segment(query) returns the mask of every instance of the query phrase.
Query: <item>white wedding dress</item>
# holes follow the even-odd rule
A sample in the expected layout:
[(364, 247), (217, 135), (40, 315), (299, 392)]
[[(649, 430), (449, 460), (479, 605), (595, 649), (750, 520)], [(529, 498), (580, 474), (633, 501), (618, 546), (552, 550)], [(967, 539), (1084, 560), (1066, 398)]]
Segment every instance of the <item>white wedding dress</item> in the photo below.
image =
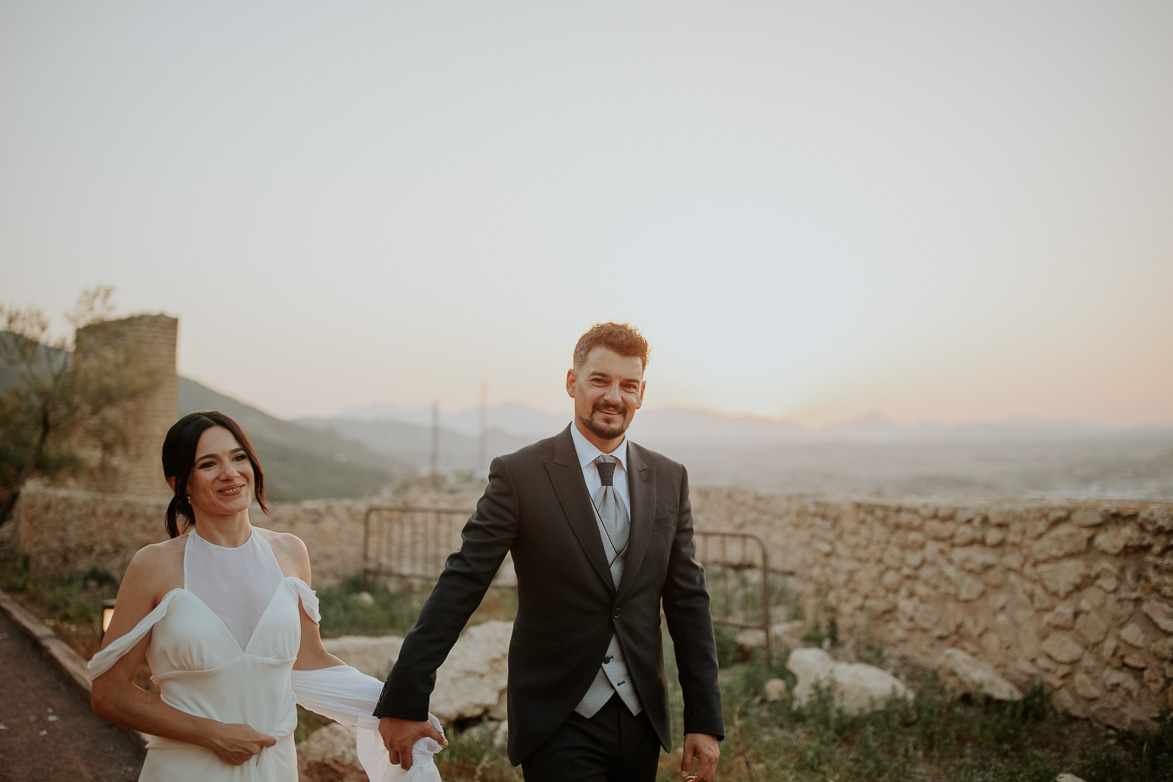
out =
[(265, 538), (255, 531), (240, 549), (225, 549), (201, 539), (193, 528), (185, 545), (184, 587), (171, 590), (135, 628), (95, 655), (89, 664), (91, 679), (101, 675), (148, 633), (152, 635), (145, 655), (164, 702), (180, 710), (227, 723), (245, 723), (278, 741), (238, 767), (222, 762), (211, 750), (164, 737), (151, 736), (139, 782), (297, 782), (298, 774), (293, 732), (297, 723), (296, 703), (358, 729), (357, 745), (362, 763), (372, 782), (439, 782), (431, 754), (441, 748), (431, 739), (420, 739), (413, 751), (413, 767), (406, 772), (390, 763), (377, 732), (378, 720), (371, 716), (383, 683), (350, 667), (340, 666), (314, 671), (292, 671), (300, 643), (300, 611), (318, 623), (318, 599), (308, 585), (297, 577), (284, 577)]

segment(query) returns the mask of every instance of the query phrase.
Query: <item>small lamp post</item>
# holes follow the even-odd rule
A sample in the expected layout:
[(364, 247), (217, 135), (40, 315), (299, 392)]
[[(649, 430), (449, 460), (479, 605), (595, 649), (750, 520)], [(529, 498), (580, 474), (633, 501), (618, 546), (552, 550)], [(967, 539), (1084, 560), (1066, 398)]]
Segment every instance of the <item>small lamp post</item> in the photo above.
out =
[(113, 616), (115, 608), (115, 599), (107, 599), (102, 601), (101, 628), (101, 632), (103, 637), (109, 626)]

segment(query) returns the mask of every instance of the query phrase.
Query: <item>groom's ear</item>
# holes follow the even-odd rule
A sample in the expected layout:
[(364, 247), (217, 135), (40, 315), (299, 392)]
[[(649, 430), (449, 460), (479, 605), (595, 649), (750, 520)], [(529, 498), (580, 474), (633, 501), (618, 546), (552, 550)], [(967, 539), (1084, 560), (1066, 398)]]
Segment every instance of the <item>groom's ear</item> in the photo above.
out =
[(566, 389), (569, 396), (573, 398), (574, 396), (574, 388), (576, 381), (576, 375), (574, 369), (572, 368), (567, 371), (566, 385)]

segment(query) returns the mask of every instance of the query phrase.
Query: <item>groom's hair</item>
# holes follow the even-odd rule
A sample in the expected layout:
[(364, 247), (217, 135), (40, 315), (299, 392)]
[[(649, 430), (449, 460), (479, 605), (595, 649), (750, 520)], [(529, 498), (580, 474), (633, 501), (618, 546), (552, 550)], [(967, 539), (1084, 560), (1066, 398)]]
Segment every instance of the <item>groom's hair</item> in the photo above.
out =
[(645, 370), (649, 359), (650, 349), (647, 341), (635, 327), (625, 323), (606, 322), (593, 325), (587, 332), (582, 335), (576, 345), (573, 355), (573, 366), (576, 371), (583, 366), (590, 351), (597, 347), (603, 347), (613, 351), (621, 356), (640, 358), (642, 366)]

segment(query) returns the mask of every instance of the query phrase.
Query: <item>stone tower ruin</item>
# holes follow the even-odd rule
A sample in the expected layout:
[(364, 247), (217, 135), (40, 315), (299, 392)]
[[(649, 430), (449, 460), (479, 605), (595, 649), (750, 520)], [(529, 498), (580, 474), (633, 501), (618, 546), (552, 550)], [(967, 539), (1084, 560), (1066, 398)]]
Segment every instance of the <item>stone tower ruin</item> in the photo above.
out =
[(177, 319), (160, 314), (134, 316), (117, 320), (100, 322), (77, 329), (73, 359), (75, 371), (99, 370), (103, 367), (129, 365), (126, 374), (130, 385), (148, 389), (105, 413), (98, 431), (81, 437), (79, 448), (87, 457), (79, 488), (97, 492), (146, 497), (168, 496), (160, 461), (160, 448), (167, 431), (178, 416), (178, 378), (176, 370)]

